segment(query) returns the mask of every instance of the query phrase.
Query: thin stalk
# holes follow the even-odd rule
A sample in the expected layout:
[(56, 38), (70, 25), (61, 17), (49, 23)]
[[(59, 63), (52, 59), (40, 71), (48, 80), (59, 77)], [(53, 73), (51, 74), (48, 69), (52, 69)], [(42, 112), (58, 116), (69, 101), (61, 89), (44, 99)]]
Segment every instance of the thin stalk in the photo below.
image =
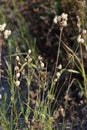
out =
[(2, 41), (0, 37), (0, 84), (1, 82), (1, 74), (2, 70), (1, 69), (1, 64), (2, 66), (1, 60), (2, 48)]
[(60, 47), (61, 42), (62, 32), (63, 28), (61, 28), (60, 31), (59, 44), (58, 42), (59, 45), (58, 46), (57, 53), (57, 57), (56, 62), (54, 76), (56, 74), (57, 68), (58, 63), (59, 59)]
[(59, 60), (60, 48), (61, 42), (62, 32), (63, 28), (60, 29), (60, 30), (59, 43), (58, 44), (57, 55), (55, 68), (52, 80), (51, 90), (50, 88), (51, 92), (53, 92), (53, 89), (52, 89), (54, 81), (55, 76), (57, 71), (57, 67)]
[(84, 95), (87, 101), (87, 80), (84, 67), (83, 56), (82, 44), (80, 42), (80, 48), (81, 60), (82, 64), (81, 62), (82, 74), (82, 75), (84, 79)]
[(83, 58), (83, 52), (82, 47), (82, 43), (80, 43), (79, 47), (80, 45), (80, 53), (81, 57), (82, 67), (84, 67)]

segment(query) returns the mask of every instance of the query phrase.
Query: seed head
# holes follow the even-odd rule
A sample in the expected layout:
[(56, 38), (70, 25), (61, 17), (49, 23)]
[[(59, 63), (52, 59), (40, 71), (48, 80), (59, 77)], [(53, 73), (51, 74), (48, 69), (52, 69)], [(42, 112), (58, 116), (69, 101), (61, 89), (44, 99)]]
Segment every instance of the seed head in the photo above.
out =
[(65, 117), (65, 112), (63, 108), (60, 108), (60, 114), (63, 116), (61, 117)]
[(14, 70), (17, 71), (19, 71), (19, 67), (17, 66), (15, 66)]
[(4, 33), (4, 38), (7, 39), (10, 34), (11, 36), (11, 30), (5, 30)]
[(55, 16), (53, 20), (53, 21), (56, 25), (58, 22), (58, 16)]
[(58, 67), (59, 70), (63, 69), (62, 68), (62, 64), (59, 64)]
[(68, 14), (62, 13), (61, 18), (66, 21), (68, 20)]
[(18, 56), (16, 56), (16, 61), (19, 62), (20, 61), (20, 57)]
[(16, 78), (19, 78), (20, 77), (20, 73), (19, 72), (16, 74)]
[(0, 25), (0, 31), (4, 31), (5, 27), (6, 27), (6, 23), (2, 23), (4, 24)]
[(55, 16), (53, 20), (53, 21), (55, 24), (59, 23), (60, 27), (60, 28), (65, 27), (67, 26), (68, 14), (62, 13), (61, 16)]
[(67, 25), (67, 21), (63, 20), (64, 21), (60, 22), (60, 26), (62, 27), (66, 27)]
[(30, 48), (28, 51), (28, 52), (30, 55), (32, 51), (31, 50)]
[(42, 56), (40, 54), (38, 57), (38, 60), (42, 60)]
[(59, 80), (56, 78), (55, 77), (54, 82), (57, 82)]
[(43, 67), (45, 66), (43, 62), (41, 60), (40, 64), (41, 68), (45, 68)]
[(60, 72), (57, 72), (56, 75), (58, 79), (60, 79), (58, 78), (62, 75), (61, 74)]
[(15, 84), (18, 88), (20, 84), (20, 82), (21, 81), (17, 80), (16, 79)]
[(77, 40), (78, 43), (84, 43), (84, 39), (80, 36), (82, 35), (78, 35)]

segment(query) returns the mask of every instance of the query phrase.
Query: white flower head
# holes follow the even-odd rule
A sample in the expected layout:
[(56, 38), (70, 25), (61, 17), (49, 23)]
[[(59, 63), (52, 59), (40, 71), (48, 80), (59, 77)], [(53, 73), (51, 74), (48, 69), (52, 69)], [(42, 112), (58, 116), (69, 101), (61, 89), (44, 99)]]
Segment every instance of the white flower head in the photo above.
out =
[(84, 43), (84, 39), (80, 36), (82, 35), (78, 35), (77, 40), (78, 43)]
[(58, 79), (60, 78), (61, 74), (60, 72), (57, 72), (56, 75)]
[(45, 66), (43, 62), (40, 62), (40, 63), (41, 68), (45, 68), (43, 67)]
[(20, 77), (20, 73), (19, 72), (16, 74), (16, 78), (19, 78)]
[(16, 56), (16, 61), (20, 61), (20, 57), (18, 56)]
[(54, 82), (57, 82), (59, 80), (56, 78), (55, 77)]
[(61, 117), (65, 117), (65, 112), (63, 108), (60, 108), (60, 114), (63, 116)]
[(5, 30), (4, 33), (4, 38), (7, 39), (10, 34), (11, 36), (11, 30)]
[(28, 52), (30, 55), (32, 51), (31, 50), (30, 48), (28, 51)]
[(63, 69), (62, 68), (62, 64), (59, 64), (58, 67), (59, 70)]
[(58, 16), (55, 16), (53, 20), (53, 21), (56, 25), (58, 22)]
[(66, 21), (68, 20), (68, 14), (64, 13), (62, 13), (61, 18)]
[(17, 71), (19, 71), (19, 67), (17, 66), (15, 66), (14, 70)]
[(16, 79), (15, 84), (18, 88), (20, 84), (20, 82), (21, 81), (17, 80)]
[(82, 42), (81, 41), (81, 35), (78, 35), (77, 40), (78, 43)]
[(59, 23), (60, 27), (66, 27), (67, 26), (68, 14), (64, 13), (62, 13), (61, 16), (55, 16), (53, 21), (54, 21), (55, 24)]
[(66, 27), (67, 25), (67, 21), (63, 20), (64, 21), (60, 22), (60, 26), (62, 27)]
[(42, 60), (43, 59), (41, 55), (39, 55), (38, 58), (38, 60)]
[(4, 31), (6, 26), (6, 23), (2, 23), (4, 24), (0, 25), (0, 31)]

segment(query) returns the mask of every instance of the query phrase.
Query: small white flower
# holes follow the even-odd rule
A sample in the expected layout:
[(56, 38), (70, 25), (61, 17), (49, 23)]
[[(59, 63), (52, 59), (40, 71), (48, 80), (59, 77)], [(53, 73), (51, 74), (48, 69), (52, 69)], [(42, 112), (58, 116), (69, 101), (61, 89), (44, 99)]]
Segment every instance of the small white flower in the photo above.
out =
[(19, 71), (19, 67), (17, 66), (15, 66), (14, 70), (17, 71)]
[(57, 82), (59, 80), (56, 78), (55, 77), (54, 82)]
[(62, 20), (60, 23), (61, 28), (62, 27), (66, 27), (67, 25), (67, 21), (66, 20)]
[(20, 57), (18, 56), (16, 56), (16, 60), (19, 61), (20, 61)]
[(0, 93), (0, 99), (2, 99), (2, 95)]
[(77, 40), (78, 43), (84, 43), (84, 39), (80, 37), (82, 36), (80, 35), (78, 35)]
[(59, 64), (58, 67), (59, 70), (63, 69), (62, 68), (62, 64)]
[(61, 18), (66, 21), (67, 21), (68, 17), (67, 19), (68, 15), (69, 14), (62, 13)]
[(4, 33), (4, 38), (7, 39), (10, 34), (11, 36), (11, 30), (5, 30)]
[(38, 60), (42, 60), (43, 59), (41, 55), (39, 55), (38, 58)]
[(53, 21), (56, 25), (58, 21), (58, 16), (55, 16), (53, 20)]
[(26, 57), (25, 60), (26, 63), (28, 61)]
[(15, 84), (18, 88), (20, 84), (20, 82), (21, 81), (17, 80), (16, 79)]
[(65, 116), (65, 112), (63, 108), (60, 108), (60, 113), (64, 118)]
[(28, 51), (28, 52), (30, 55), (32, 51), (31, 50), (30, 48)]
[(0, 25), (0, 31), (4, 31), (5, 27), (6, 27), (6, 23), (2, 23), (4, 24)]
[(68, 14), (62, 13), (61, 16), (55, 16), (53, 20), (53, 22), (56, 23), (54, 24), (59, 23), (60, 27), (66, 27), (67, 26)]
[(60, 79), (58, 78), (62, 75), (61, 74), (60, 72), (57, 72), (56, 75), (58, 79)]
[(19, 78), (20, 77), (20, 73), (19, 72), (16, 74), (16, 78)]
[(43, 69), (44, 67), (45, 66), (43, 62), (41, 62), (40, 65)]
[(77, 40), (78, 43), (82, 42), (81, 41), (81, 35), (78, 35)]

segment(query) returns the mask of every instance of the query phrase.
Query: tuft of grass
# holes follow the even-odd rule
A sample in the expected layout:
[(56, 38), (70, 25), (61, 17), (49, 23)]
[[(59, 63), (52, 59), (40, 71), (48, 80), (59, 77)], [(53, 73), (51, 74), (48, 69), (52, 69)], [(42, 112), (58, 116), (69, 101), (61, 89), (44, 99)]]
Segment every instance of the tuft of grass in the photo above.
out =
[[(55, 36), (57, 39), (57, 55), (53, 64), (51, 72), (49, 69), (49, 64), (48, 60), (41, 55), (39, 53), (36, 42), (37, 42), (37, 39), (33, 38), (30, 34), (28, 27), (24, 18), (19, 11), (17, 6), (13, 0), (12, 3), (12, 8), (14, 8), (14, 12), (8, 7), (7, 11), (11, 11), (12, 15), (17, 17), (14, 19), (11, 15), (11, 21), (13, 18), (13, 25), (10, 26), (8, 15), (6, 16), (5, 10), (1, 6), (0, 14), (1, 18), (1, 22), (7, 22), (8, 28), (11, 27), (12, 35), (6, 40), (2, 37), (3, 41), (5, 40), (5, 44), (2, 48), (2, 51), (6, 51), (6, 55), (4, 56), (5, 64), (6, 64), (5, 69), (5, 73), (6, 77), (3, 77), (6, 79), (6, 83), (9, 84), (10, 93), (10, 97), (7, 95), (3, 95), (0, 106), (0, 125), (6, 130), (20, 129), (33, 130), (54, 130), (58, 129), (58, 125), (56, 126), (57, 121), (62, 120), (62, 130), (66, 129), (65, 128), (66, 117), (69, 101), (75, 102), (75, 98), (74, 100), (71, 94), (73, 85), (80, 91), (76, 93), (82, 98), (82, 96), (87, 104), (87, 77), (84, 60), (84, 49), (86, 52), (86, 38), (82, 34), (83, 27), (85, 27), (84, 19), (77, 20), (80, 25), (76, 29), (76, 34), (81, 35), (85, 42), (83, 43), (78, 43), (77, 36), (75, 34), (74, 44), (73, 48), (63, 40), (63, 36), (65, 40), (66, 38), (65, 33), (68, 27), (63, 24), (65, 18), (60, 20), (52, 24), (59, 30), (60, 34), (56, 34)], [(59, 3), (55, 0), (54, 3), (54, 8), (59, 9)], [(68, 1), (68, 6), (67, 4), (66, 11), (69, 5), (73, 5), (73, 1)], [(20, 4), (24, 4), (24, 1), (21, 1)], [(82, 81), (79, 80), (79, 75), (82, 79)], [(73, 30), (69, 33), (73, 33), (74, 28)], [(78, 5), (76, 2), (76, 8)], [(62, 103), (59, 101), (62, 100)], [(66, 2), (62, 0), (66, 4)], [(7, 3), (5, 6), (7, 7)]]

